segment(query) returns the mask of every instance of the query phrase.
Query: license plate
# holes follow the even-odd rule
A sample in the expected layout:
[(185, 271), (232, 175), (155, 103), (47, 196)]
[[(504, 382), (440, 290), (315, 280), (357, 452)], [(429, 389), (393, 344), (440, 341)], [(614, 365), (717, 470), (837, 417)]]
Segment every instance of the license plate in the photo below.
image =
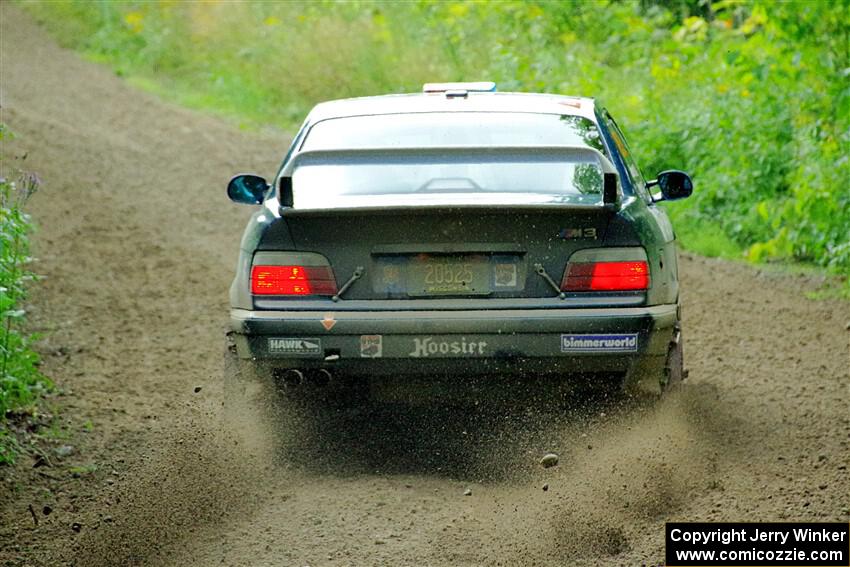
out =
[(412, 296), (439, 295), (485, 295), (490, 293), (490, 264), (488, 258), (483, 255), (445, 256), (428, 256), (422, 255), (411, 258), (408, 268), (408, 293)]

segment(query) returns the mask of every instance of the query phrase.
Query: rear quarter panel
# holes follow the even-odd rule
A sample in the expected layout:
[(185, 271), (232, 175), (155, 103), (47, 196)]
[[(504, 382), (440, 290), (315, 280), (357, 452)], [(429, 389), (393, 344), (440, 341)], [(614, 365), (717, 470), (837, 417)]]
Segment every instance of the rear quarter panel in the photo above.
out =
[(651, 287), (647, 295), (647, 305), (671, 304), (677, 302), (679, 293), (675, 238), (670, 222), (665, 212), (656, 205), (648, 204), (641, 199), (633, 199), (615, 218), (609, 227), (608, 236), (605, 242), (606, 246), (627, 246), (631, 240), (628, 236), (632, 229), (646, 250), (650, 269)]

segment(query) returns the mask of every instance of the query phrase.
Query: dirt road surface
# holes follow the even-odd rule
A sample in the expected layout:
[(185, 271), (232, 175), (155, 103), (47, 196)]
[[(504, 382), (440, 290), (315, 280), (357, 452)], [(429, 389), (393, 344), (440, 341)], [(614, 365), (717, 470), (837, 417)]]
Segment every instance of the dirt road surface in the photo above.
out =
[[(748, 266), (684, 255), (681, 262), (688, 380), (678, 392), (656, 405), (587, 403), (566, 411), (544, 401), (508, 408), (466, 402), (454, 407), (419, 408), (388, 405), (277, 434), (279, 443), (261, 427), (235, 439), (221, 424), (222, 347), (227, 315), (227, 292), (239, 236), (249, 212), (226, 201), (223, 183), (236, 171), (272, 174), (289, 141), (282, 134), (245, 133), (223, 121), (170, 105), (128, 86), (109, 71), (56, 46), (40, 28), (8, 2), (2, 2), (1, 118), (18, 136), (3, 147), (4, 173), (18, 167), (38, 172), (45, 184), (29, 207), (38, 224), (35, 269), (45, 278), (32, 289), (32, 323), (43, 335), (44, 368), (64, 392), (55, 400), (65, 427), (54, 444), (71, 446), (70, 454), (49, 453), (51, 466), (34, 467), (32, 458), (0, 471), (0, 565), (199, 565), (376, 565), (399, 566), (488, 565), (637, 565), (663, 562), (663, 524), (670, 520), (850, 520), (849, 303), (805, 300), (818, 279), (761, 271)], [(548, 450), (560, 453), (560, 466), (543, 470), (536, 460)]]

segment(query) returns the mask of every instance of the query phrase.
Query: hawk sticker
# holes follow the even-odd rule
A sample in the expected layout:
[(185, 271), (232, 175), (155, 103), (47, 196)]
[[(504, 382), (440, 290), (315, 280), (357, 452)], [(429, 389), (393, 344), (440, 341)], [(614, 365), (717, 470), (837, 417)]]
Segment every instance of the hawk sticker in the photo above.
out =
[(322, 352), (322, 344), (320, 339), (316, 338), (269, 338), (267, 343), (269, 352), (273, 354), (277, 354), (297, 356), (319, 356)]

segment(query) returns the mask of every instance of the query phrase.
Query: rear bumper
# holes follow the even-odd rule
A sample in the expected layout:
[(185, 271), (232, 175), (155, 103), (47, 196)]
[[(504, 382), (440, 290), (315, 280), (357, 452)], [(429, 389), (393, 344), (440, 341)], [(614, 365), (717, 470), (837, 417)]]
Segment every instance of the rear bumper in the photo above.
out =
[(467, 373), (516, 372), (620, 372), (635, 376), (660, 372), (678, 316), (677, 304), (659, 306), (573, 309), (431, 311), (255, 311), (235, 309), (231, 310), (231, 326), (240, 356), (274, 368), (332, 368), (338, 372), (378, 375), (461, 371)]

